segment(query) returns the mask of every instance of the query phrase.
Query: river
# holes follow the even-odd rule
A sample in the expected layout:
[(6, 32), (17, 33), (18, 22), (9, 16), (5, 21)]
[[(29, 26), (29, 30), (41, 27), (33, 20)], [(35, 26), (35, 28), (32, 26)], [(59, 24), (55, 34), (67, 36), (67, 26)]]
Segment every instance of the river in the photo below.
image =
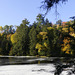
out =
[(57, 57), (41, 57), (27, 56), (0, 56), (0, 75), (75, 75), (75, 59), (73, 58), (69, 58), (59, 57), (61, 58)]

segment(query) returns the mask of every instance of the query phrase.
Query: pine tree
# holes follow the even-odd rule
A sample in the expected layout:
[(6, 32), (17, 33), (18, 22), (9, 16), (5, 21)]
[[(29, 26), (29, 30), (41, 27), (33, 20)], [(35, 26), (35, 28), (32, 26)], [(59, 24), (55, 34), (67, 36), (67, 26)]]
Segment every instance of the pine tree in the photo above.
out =
[(17, 56), (22, 55), (29, 55), (29, 35), (28, 37), (29, 31), (29, 27), (26, 25), (29, 25), (29, 23), (27, 19), (23, 20), (21, 25), (17, 28), (15, 37), (17, 38), (16, 41), (17, 41), (13, 46), (12, 50), (11, 50), (9, 55), (19, 55)]

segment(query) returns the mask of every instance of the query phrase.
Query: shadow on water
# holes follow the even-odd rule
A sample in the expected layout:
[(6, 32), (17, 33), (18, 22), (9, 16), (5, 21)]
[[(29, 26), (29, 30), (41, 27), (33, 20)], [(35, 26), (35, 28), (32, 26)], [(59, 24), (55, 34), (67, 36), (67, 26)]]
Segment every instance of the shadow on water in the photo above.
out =
[(54, 64), (56, 69), (54, 75), (60, 75), (63, 71), (67, 71), (68, 74), (66, 75), (70, 75), (74, 74), (75, 75), (75, 59), (73, 58), (62, 58), (64, 59), (59, 60), (61, 59), (55, 59), (55, 63)]
[[(8, 57), (3, 56), (1, 57), (0, 58), (0, 66), (1, 66), (5, 65), (3, 66), (8, 65), (23, 65), (34, 64), (38, 64), (44, 66), (42, 65), (53, 64), (55, 68), (54, 72), (53, 70), (54, 75), (62, 75), (60, 74), (64, 71), (67, 71), (68, 74), (66, 75), (70, 75), (74, 74), (75, 75), (75, 58), (68, 58), (60, 57), (62, 58), (56, 57), (47, 57), (43, 58), (37, 57), (18, 57), (12, 56), (14, 57), (6, 56)], [(50, 72), (52, 71), (47, 71), (47, 69), (44, 69), (43, 68), (36, 70), (31, 70), (34, 71), (39, 71)]]
[(25, 65), (30, 64), (35, 64), (46, 63), (50, 63), (49, 59), (48, 61), (47, 58), (42, 58), (36, 57), (32, 57), (20, 56), (12, 56), (14, 57), (10, 56), (12, 57), (8, 56), (1, 56), (0, 59), (0, 66), (3, 65), (1, 66), (6, 65), (21, 65), (25, 64), (23, 65), (27, 64)]

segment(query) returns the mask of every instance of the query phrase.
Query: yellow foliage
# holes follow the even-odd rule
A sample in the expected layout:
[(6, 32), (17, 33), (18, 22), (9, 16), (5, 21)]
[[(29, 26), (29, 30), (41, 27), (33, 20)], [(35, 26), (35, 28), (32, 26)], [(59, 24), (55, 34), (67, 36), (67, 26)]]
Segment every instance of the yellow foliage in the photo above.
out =
[(17, 33), (11, 35), (11, 41), (12, 43), (16, 43), (17, 41), (16, 34)]
[(57, 28), (58, 29), (60, 27), (58, 23)]
[(68, 28), (63, 28), (61, 29), (65, 32), (68, 32)]
[(8, 34), (10, 35), (7, 35), (7, 40), (10, 40), (10, 38), (12, 34)]
[(44, 39), (48, 38), (47, 33), (48, 32), (40, 32), (37, 36), (37, 38), (41, 39), (45, 40)]
[(1, 33), (1, 37), (3, 34), (4, 33)]
[(0, 31), (2, 28), (2, 26), (0, 26)]
[(69, 43), (71, 42), (70, 38), (67, 38), (63, 40), (64, 44)]
[[(48, 39), (47, 32), (40, 32), (37, 36), (37, 37), (40, 41), (41, 43), (44, 39), (46, 41), (47, 37)], [(47, 48), (47, 45), (45, 41), (43, 44), (44, 45), (42, 45), (38, 43), (36, 44), (35, 48), (39, 50), (37, 51), (40, 52), (40, 50), (47, 50), (46, 46)]]
[(45, 42), (44, 41), (44, 46), (47, 47), (48, 47), (47, 43)]
[(2, 34), (4, 33), (0, 33), (0, 36), (4, 35)]
[(62, 51), (65, 51), (70, 50), (70, 45), (69, 44), (65, 45), (62, 49)]
[(69, 37), (65, 37), (67, 38), (64, 38), (63, 43), (65, 43), (60, 46), (62, 46), (61, 50), (67, 54), (72, 54), (71, 46), (70, 45), (71, 39)]
[(37, 49), (41, 47), (42, 47), (42, 45), (38, 43), (37, 43), (35, 48)]
[(46, 49), (47, 45), (44, 41), (44, 45), (42, 45), (38, 43), (37, 43), (35, 48), (39, 50), (37, 51), (40, 52), (42, 50), (47, 50), (47, 47)]
[(47, 38), (49, 37), (45, 35), (43, 35), (43, 36), (43, 40)]
[(74, 37), (75, 37), (75, 33), (71, 33), (70, 35)]
[(68, 50), (65, 52), (68, 54), (71, 52)]
[(47, 27), (48, 30), (54, 30), (54, 28), (52, 27)]
[(39, 53), (42, 48), (42, 45), (38, 43), (37, 43), (35, 48), (39, 50), (38, 51)]
[(70, 28), (70, 31), (73, 32), (74, 32), (74, 30), (71, 26)]
[(41, 32), (38, 34), (43, 35), (47, 35), (47, 32)]
[(62, 48), (62, 51), (68, 54), (71, 54), (72, 52), (69, 44), (65, 46)]

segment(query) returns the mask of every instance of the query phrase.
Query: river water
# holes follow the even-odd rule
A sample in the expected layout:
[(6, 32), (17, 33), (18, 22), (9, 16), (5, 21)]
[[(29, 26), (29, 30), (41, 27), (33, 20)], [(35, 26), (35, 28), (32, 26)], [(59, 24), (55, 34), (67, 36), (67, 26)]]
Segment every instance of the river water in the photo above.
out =
[(75, 58), (68, 58), (60, 57), (62, 58), (56, 57), (47, 57), (41, 58), (43, 57), (39, 58), (41, 57), (27, 56), (0, 56), (0, 75), (75, 75)]

